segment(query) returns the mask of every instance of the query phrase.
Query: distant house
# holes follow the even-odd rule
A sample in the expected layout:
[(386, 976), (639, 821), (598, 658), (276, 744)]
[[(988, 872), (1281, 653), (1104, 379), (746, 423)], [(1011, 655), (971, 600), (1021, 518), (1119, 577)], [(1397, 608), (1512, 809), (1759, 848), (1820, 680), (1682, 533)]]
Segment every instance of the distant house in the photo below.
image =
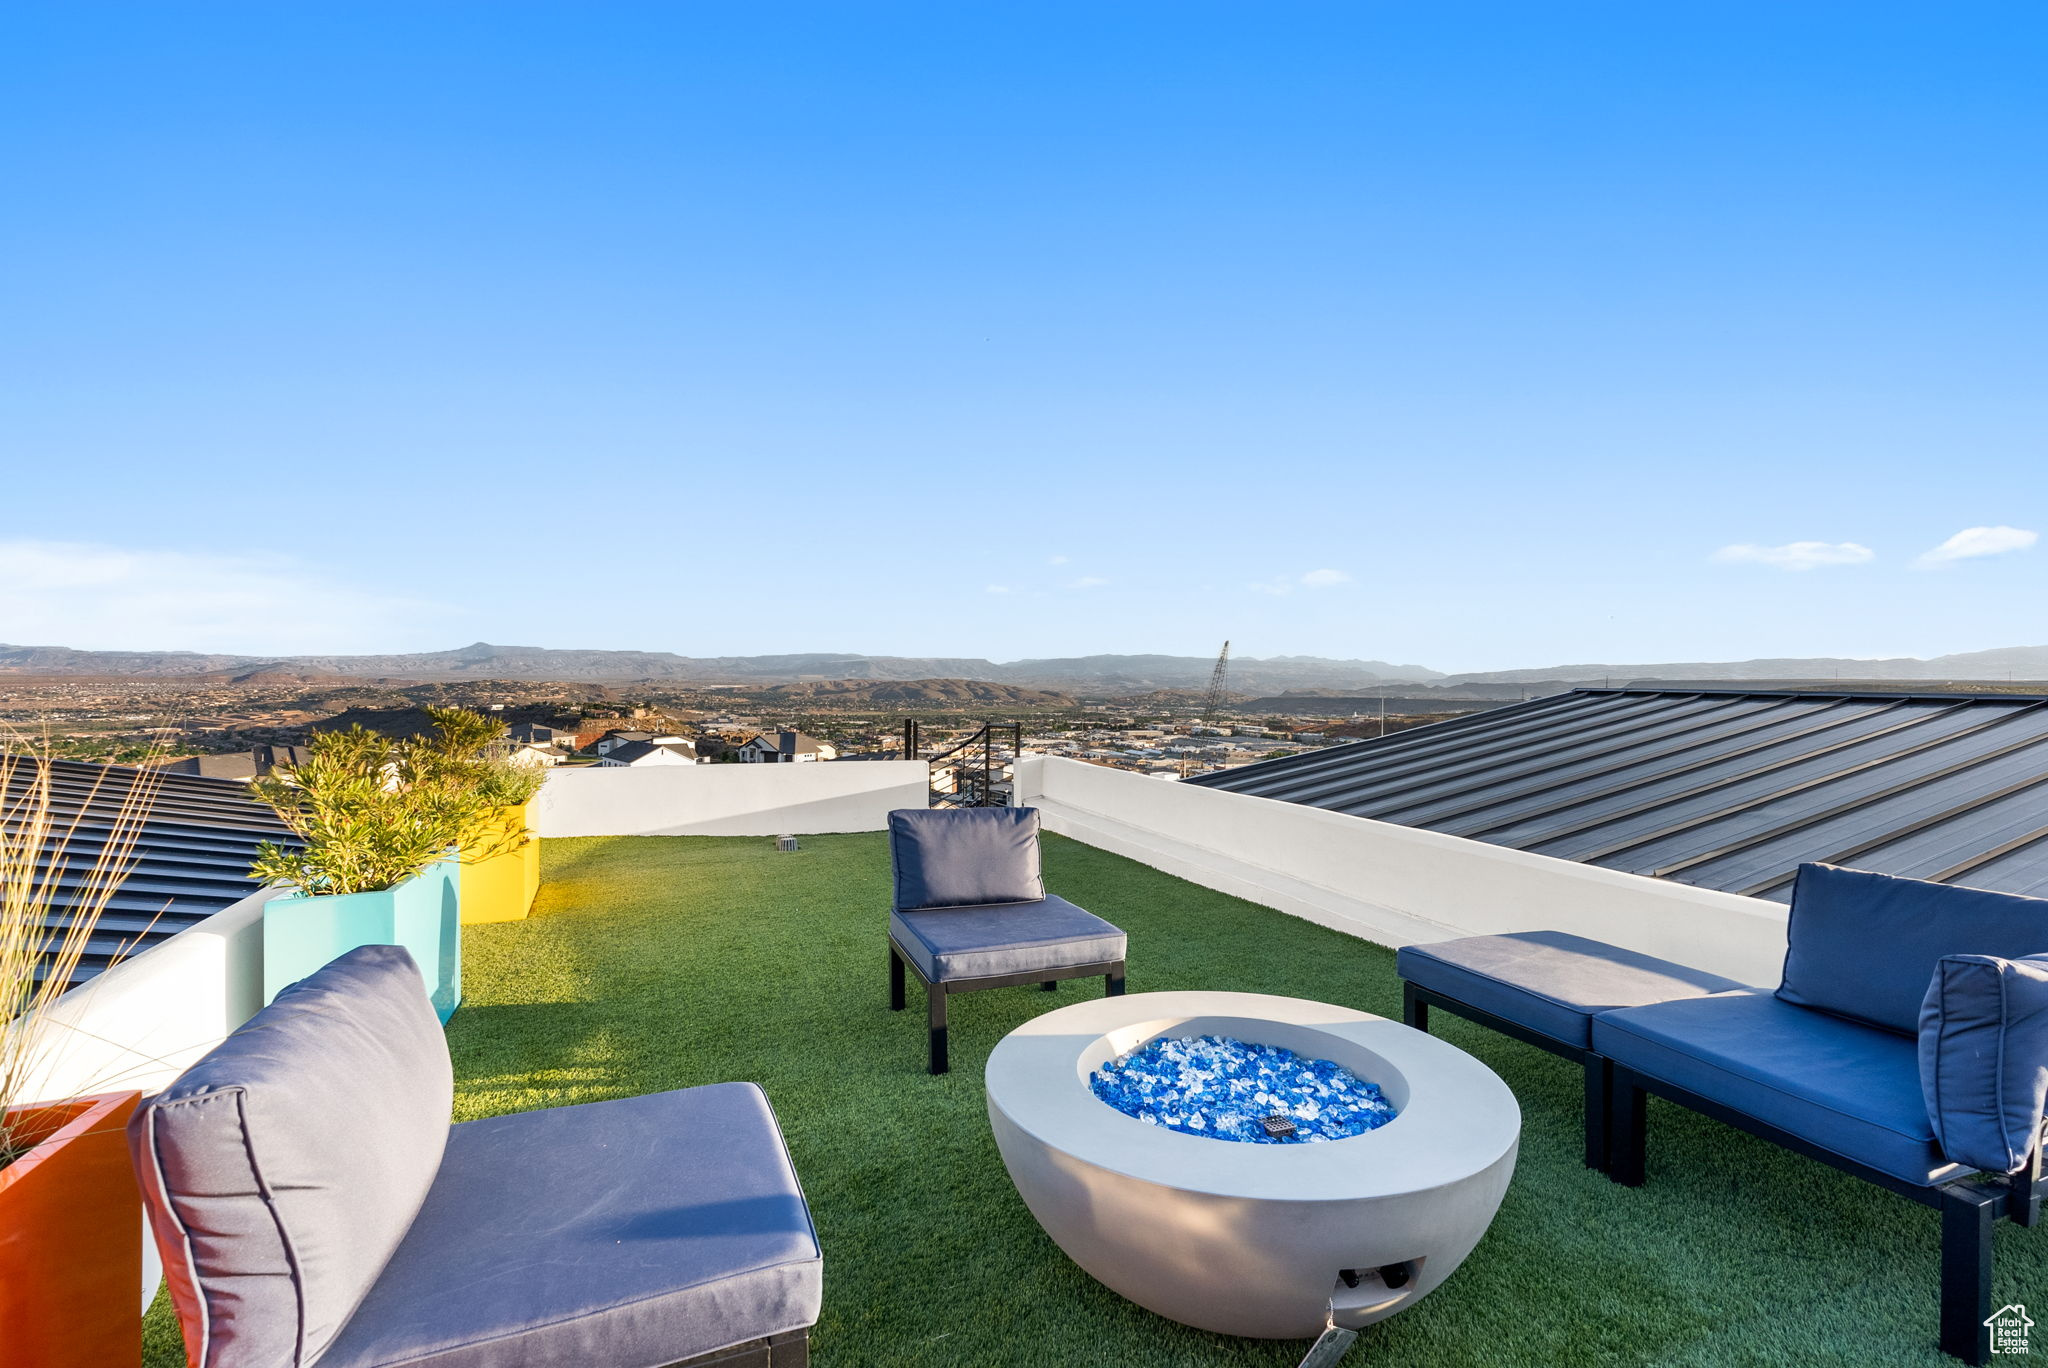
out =
[(700, 760), (705, 763), (727, 762), (735, 758), (733, 754), (742, 739), (708, 731), (695, 738), (694, 747)]
[(555, 745), (568, 749), (576, 738), (574, 732), (531, 723), (517, 723), (507, 729), (507, 740), (516, 745)]
[(758, 734), (738, 747), (735, 753), (738, 760), (745, 763), (791, 763), (830, 760), (837, 758), (837, 748), (793, 729)]
[(564, 763), (569, 757), (570, 753), (557, 745), (541, 743), (525, 743), (515, 742), (511, 744), (508, 759), (515, 765), (538, 767), (550, 767)]
[(663, 743), (640, 740), (617, 744), (603, 754), (598, 763), (599, 767), (642, 767), (676, 765), (695, 765), (700, 763), (694, 744), (674, 740)]
[(622, 729), (614, 728), (606, 731), (591, 747), (599, 756), (605, 756), (618, 747), (635, 743), (653, 742), (655, 734), (644, 730)]
[(164, 763), (160, 768), (163, 773), (246, 781), (268, 773), (278, 766), (292, 767), (303, 763), (309, 754), (308, 747), (289, 745), (257, 745), (250, 752), (184, 757)]

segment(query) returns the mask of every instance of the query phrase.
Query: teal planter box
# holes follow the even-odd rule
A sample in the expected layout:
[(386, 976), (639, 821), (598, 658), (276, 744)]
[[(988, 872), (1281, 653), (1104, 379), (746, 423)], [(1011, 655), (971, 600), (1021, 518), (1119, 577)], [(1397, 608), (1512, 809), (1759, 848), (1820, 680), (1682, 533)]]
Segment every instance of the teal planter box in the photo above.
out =
[(394, 944), (406, 947), (422, 970), (426, 992), (443, 1024), (460, 1003), (459, 864), (452, 857), (386, 891), (310, 897), (295, 893), (274, 897), (264, 906), (263, 931), (264, 1002), (268, 1003), (285, 987), (313, 973), (343, 953), (367, 944)]

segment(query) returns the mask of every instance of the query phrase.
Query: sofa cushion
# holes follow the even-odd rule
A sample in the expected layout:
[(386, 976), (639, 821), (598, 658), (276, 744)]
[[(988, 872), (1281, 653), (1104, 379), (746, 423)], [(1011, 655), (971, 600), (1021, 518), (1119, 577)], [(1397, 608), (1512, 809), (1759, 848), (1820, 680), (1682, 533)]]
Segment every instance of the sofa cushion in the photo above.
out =
[(1581, 1050), (1589, 1046), (1592, 1015), (1606, 1010), (1747, 988), (1735, 980), (1579, 936), (1552, 930), (1464, 938), (1402, 947), (1397, 954), (1397, 971), (1403, 979)]
[(1946, 956), (1938, 963), (1926, 994), (1920, 1019), (1919, 1064), (1926, 1109), (1938, 1142), (1949, 1158), (1977, 1169), (2004, 1174), (2018, 1169), (2032, 1154), (2048, 1098), (2048, 954), (2013, 960), (1984, 955)]
[(358, 947), (292, 986), (133, 1114), (128, 1133), (149, 1215), (195, 1368), (297, 1368), (319, 1359), (398, 1248), (436, 1177), (451, 1121), (452, 1075), (445, 1041), (413, 957), (396, 945)]
[(1037, 810), (1028, 808), (898, 810), (890, 814), (889, 823), (894, 879), (894, 908), (902, 910), (1036, 901), (1045, 897), (1039, 858), (1039, 820)]
[(892, 913), (890, 924), (891, 937), (929, 983), (1058, 969), (1122, 959), (1126, 956), (1126, 935), (1110, 923), (1054, 895), (1030, 902)]
[(1817, 1146), (1915, 1184), (1933, 1185), (1965, 1171), (1942, 1156), (1921, 1099), (1915, 1043), (1900, 1036), (1792, 1005), (1761, 991), (1716, 995), (1611, 1011), (1593, 1019), (1593, 1049), (1625, 1066), (1785, 1130)]
[(1798, 870), (1788, 924), (1788, 947), (1778, 996), (1786, 1002), (1816, 1008), (1907, 1035), (1917, 1035), (1921, 1005), (1937, 960), (1947, 955), (1974, 954), (2016, 958), (2048, 951), (2048, 901), (1809, 863)]
[(402, 1246), (319, 1368), (529, 1368), (533, 1365), (614, 1365), (650, 1368), (815, 1323), (821, 1300), (821, 1254), (805, 1202), (769, 1103), (753, 1083), (727, 1083), (467, 1122), (453, 1127), (439, 1177)]

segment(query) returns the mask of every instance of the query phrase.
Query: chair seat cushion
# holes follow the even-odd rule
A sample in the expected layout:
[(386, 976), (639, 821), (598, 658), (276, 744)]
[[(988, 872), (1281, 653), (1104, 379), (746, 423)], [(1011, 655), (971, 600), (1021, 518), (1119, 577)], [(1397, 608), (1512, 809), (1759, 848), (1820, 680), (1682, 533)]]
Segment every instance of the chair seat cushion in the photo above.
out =
[(1397, 953), (1397, 972), (1405, 980), (1578, 1049), (1589, 1047), (1592, 1016), (1608, 1010), (1745, 989), (1747, 985), (1707, 972), (1593, 940), (1552, 930), (1465, 938), (1403, 947)]
[(466, 1122), (452, 1127), (440, 1174), (407, 1238), (324, 1359), (320, 1368), (503, 1368), (541, 1364), (613, 1365), (650, 1368), (815, 1323), (821, 1300), (821, 1256), (806, 1204), (767, 1099), (752, 1083), (728, 1083)]
[(1740, 992), (1623, 1009), (1599, 1015), (1593, 1022), (1592, 1048), (1624, 1066), (1784, 1130), (1812, 1144), (1911, 1183), (1932, 1186), (1968, 1171), (1948, 1161), (1938, 1148), (1921, 1094), (1916, 1043), (1895, 1034), (1787, 1003), (1766, 992)]
[(993, 905), (894, 912), (889, 923), (892, 940), (929, 983), (1061, 969), (1124, 959), (1127, 936), (1115, 926), (1055, 895), (1032, 901)]

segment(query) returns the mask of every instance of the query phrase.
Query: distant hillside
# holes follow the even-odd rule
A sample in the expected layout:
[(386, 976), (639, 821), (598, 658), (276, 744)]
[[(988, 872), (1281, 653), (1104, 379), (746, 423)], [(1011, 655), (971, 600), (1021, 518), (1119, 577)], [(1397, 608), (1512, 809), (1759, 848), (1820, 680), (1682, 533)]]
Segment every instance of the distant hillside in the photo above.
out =
[(350, 708), (334, 716), (314, 722), (309, 729), (314, 732), (344, 731), (358, 726), (398, 739), (433, 736), (436, 730), (432, 719), (423, 707), (358, 707)]
[(1440, 678), (1441, 684), (1529, 681), (1613, 682), (1616, 686), (1637, 679), (1684, 679), (1701, 681), (1764, 680), (1855, 680), (1997, 681), (2048, 677), (2048, 646), (2029, 646), (1946, 655), (1924, 660), (1910, 657), (1889, 659), (1819, 658), (1760, 659), (1737, 662), (1626, 664), (1582, 664), (1456, 675)]
[(1286, 716), (1375, 716), (1381, 713), (1394, 714), (1480, 711), (1503, 705), (1503, 701), (1458, 697), (1453, 691), (1447, 696), (1413, 696), (1390, 690), (1386, 696), (1344, 696), (1319, 692), (1298, 692), (1241, 701), (1233, 704), (1233, 710), (1242, 714)]
[[(0, 673), (60, 676), (197, 677), (288, 674), (415, 680), (469, 679), (691, 683), (771, 683), (843, 680), (976, 680), (1032, 687), (1082, 688), (1098, 692), (1135, 692), (1161, 688), (1205, 686), (1214, 663), (1211, 658), (1156, 655), (1107, 655), (1000, 663), (978, 658), (913, 658), (825, 653), (740, 657), (687, 657), (672, 653), (503, 646), (480, 642), (452, 651), (386, 655), (261, 657), (174, 652), (102, 652), (0, 645)], [(1305, 686), (1356, 687), (1388, 679), (1417, 680), (1438, 677), (1421, 666), (1283, 656), (1269, 661), (1248, 658), (1232, 661), (1232, 684), (1258, 690)]]
[(889, 705), (929, 703), (963, 703), (1047, 707), (1071, 706), (1076, 701), (1065, 693), (983, 681), (955, 679), (929, 679), (906, 681), (872, 681), (850, 680), (822, 681), (773, 686), (756, 697), (777, 700)]
[[(1013, 682), (1117, 692), (1148, 692), (1166, 689), (1205, 689), (1214, 667), (1213, 658), (1154, 655), (1099, 655), (1073, 658), (1029, 659), (992, 667), (1000, 678)], [(1439, 672), (1417, 665), (1402, 665), (1376, 660), (1339, 660), (1314, 657), (1288, 656), (1267, 658), (1241, 657), (1230, 661), (1229, 682), (1233, 690), (1262, 692), (1304, 687), (1356, 688), (1388, 681), (1419, 682), (1442, 678)]]
[[(855, 653), (691, 657), (665, 652), (559, 649), (478, 643), (455, 650), (409, 654), (267, 657), (181, 652), (99, 651), (0, 645), (0, 675), (222, 679), (276, 675), (396, 681), (475, 680), (767, 685), (832, 681), (977, 681), (1067, 692), (1133, 694), (1206, 688), (1214, 659), (1171, 655), (1097, 655), (996, 662), (980, 658), (874, 656)], [(1389, 684), (1429, 684), (1434, 688), (1540, 682), (1621, 683), (1644, 678), (1682, 678), (1699, 680), (1815, 679), (1998, 681), (2048, 677), (2048, 647), (2031, 645), (1919, 659), (1794, 658), (1702, 663), (1578, 664), (1447, 675), (1418, 665), (1299, 656), (1232, 659), (1229, 685), (1241, 694), (1376, 691)]]
[(235, 673), (270, 663), (255, 657), (179, 652), (82, 651), (63, 647), (31, 647), (0, 644), (0, 673), (55, 676), (72, 675), (155, 677)]

